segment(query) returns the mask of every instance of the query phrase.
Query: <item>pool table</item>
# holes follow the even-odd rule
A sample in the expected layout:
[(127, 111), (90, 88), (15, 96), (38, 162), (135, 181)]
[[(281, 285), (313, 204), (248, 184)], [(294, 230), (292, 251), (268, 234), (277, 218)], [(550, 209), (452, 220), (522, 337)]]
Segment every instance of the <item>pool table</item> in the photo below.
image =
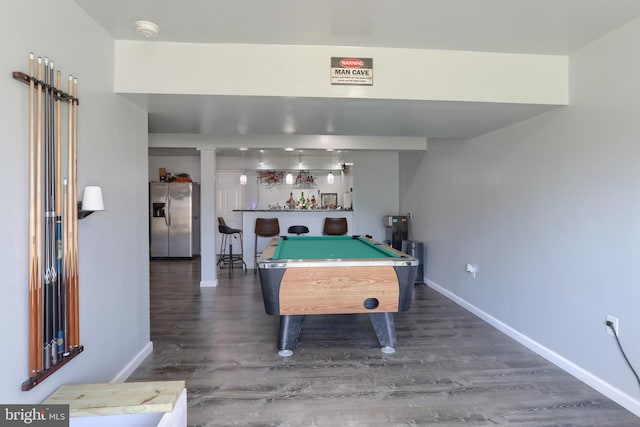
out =
[(373, 240), (368, 236), (280, 236), (272, 239), (267, 245), (258, 261), (258, 269), (266, 314), (281, 316), (278, 342), (279, 356), (291, 356), (296, 346), (305, 316), (315, 314), (348, 314), (367, 313), (383, 352), (395, 353), (396, 340), (393, 313), (408, 311), (412, 300), (415, 277), (419, 263), (417, 259)]

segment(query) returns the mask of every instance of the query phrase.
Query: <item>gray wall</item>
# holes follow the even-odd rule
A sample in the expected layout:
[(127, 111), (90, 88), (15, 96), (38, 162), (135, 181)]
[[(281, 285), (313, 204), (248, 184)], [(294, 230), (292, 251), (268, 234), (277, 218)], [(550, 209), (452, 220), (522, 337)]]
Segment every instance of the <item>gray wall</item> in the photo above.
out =
[[(147, 179), (147, 128), (146, 113), (113, 93), (113, 68), (114, 40), (70, 0), (36, 0), (27, 5), (20, 2), (0, 2), (0, 40), (2, 55), (0, 79), (0, 114), (3, 118), (0, 133), (1, 144), (0, 169), (3, 179), (3, 199), (0, 211), (0, 271), (4, 272), (0, 291), (0, 317), (3, 327), (3, 350), (0, 354), (0, 403), (39, 403), (63, 383), (109, 382), (149, 343)], [(30, 392), (21, 392), (20, 385), (28, 376), (28, 220), (29, 198), (28, 87), (12, 79), (11, 71), (29, 71), (28, 52), (52, 58), (65, 77), (70, 73), (77, 75), (80, 101), (78, 162), (79, 192), (86, 185), (102, 185), (107, 211), (94, 214), (79, 222), (80, 332), (85, 351)]]
[[(431, 284), (474, 307), (553, 358), (570, 371), (640, 413), (640, 389), (617, 348), (613, 337), (605, 333), (604, 319), (608, 313), (620, 319), (620, 337), (631, 360), (640, 368), (640, 258), (640, 143), (640, 57), (637, 53), (637, 42), (640, 38), (640, 20), (628, 25), (570, 55), (571, 105), (475, 139), (455, 141), (429, 141), (429, 150), (422, 156), (400, 154), (401, 183), (408, 186), (399, 203), (403, 211), (414, 210), (414, 238), (425, 242), (428, 250), (427, 275)], [(464, 270), (466, 262), (480, 266), (476, 280)]]
[(383, 151), (357, 151), (352, 153), (354, 166), (352, 170), (353, 180), (353, 194), (352, 198), (354, 211), (354, 229), (349, 231), (350, 234), (372, 235), (375, 240), (384, 241), (385, 237), (385, 229), (383, 225), (383, 215), (398, 214), (399, 202), (399, 180), (398, 176), (399, 158), (397, 152)]

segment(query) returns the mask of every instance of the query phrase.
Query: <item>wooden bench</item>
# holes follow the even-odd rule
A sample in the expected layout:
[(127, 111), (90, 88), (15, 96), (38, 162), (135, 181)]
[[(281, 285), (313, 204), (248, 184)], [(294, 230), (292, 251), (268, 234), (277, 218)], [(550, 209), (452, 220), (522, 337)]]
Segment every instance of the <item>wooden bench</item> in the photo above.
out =
[(185, 381), (160, 381), (156, 382), (143, 382), (119, 383), (63, 385), (44, 401), (43, 404), (68, 404), (70, 408), (70, 426), (116, 426), (123, 427), (134, 426), (185, 427), (187, 423), (187, 410)]

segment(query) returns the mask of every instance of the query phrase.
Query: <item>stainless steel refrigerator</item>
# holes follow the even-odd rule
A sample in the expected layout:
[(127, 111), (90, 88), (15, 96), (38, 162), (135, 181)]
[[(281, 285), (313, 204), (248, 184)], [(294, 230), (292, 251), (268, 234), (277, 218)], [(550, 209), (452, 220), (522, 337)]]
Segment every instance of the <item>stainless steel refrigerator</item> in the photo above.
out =
[(152, 258), (181, 257), (194, 257), (200, 254), (200, 186), (196, 183), (188, 183), (173, 182), (169, 183), (150, 183), (149, 187), (150, 203), (150, 254)]

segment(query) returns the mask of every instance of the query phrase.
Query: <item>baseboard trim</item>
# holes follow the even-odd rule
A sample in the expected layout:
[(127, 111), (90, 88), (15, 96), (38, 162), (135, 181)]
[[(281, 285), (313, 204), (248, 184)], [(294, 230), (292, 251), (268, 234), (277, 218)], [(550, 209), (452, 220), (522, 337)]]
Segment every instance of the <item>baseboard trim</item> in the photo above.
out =
[(207, 281), (204, 280), (200, 281), (200, 287), (217, 287), (218, 285), (218, 284), (217, 280), (212, 281), (206, 280)]
[(640, 401), (632, 397), (581, 367), (562, 356), (539, 343), (485, 312), (452, 292), (430, 280), (426, 279), (425, 282), (428, 286), (457, 304), (471, 312), (499, 330), (578, 379), (614, 401), (636, 415), (640, 417)]
[(118, 383), (126, 381), (128, 378), (143, 361), (148, 355), (152, 354), (153, 350), (153, 344), (150, 340), (125, 366), (110, 382), (113, 383)]

